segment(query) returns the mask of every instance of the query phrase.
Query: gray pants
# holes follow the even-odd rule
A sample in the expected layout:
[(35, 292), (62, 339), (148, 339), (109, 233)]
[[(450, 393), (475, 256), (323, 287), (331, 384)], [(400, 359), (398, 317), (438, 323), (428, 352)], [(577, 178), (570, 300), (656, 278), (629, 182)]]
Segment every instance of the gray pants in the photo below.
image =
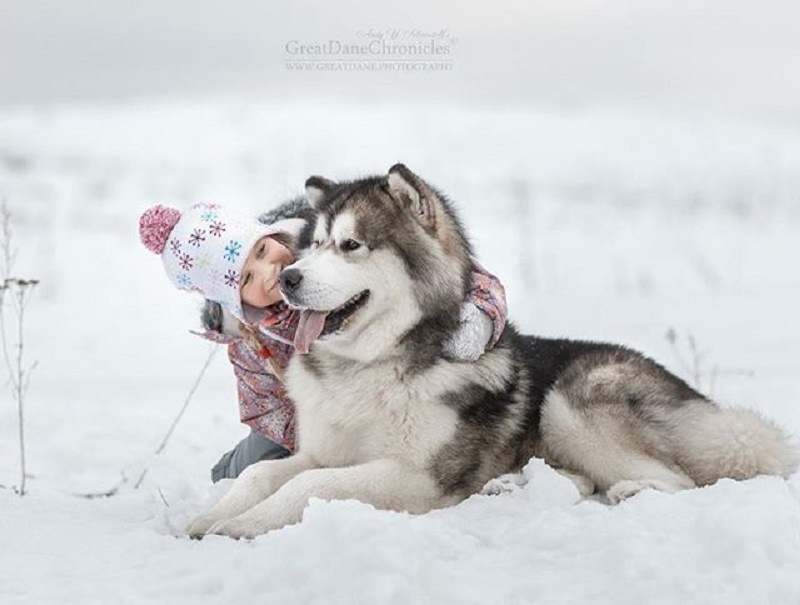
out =
[(290, 452), (257, 432), (251, 431), (250, 435), (238, 443), (234, 449), (224, 454), (211, 471), (212, 482), (216, 483), (219, 479), (236, 478), (247, 467), (256, 462), (283, 458), (289, 456)]

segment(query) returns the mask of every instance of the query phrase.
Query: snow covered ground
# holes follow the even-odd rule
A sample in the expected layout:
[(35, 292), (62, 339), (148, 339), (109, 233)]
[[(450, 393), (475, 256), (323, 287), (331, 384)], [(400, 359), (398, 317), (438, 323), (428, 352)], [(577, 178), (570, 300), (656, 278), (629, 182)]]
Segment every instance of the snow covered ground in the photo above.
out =
[[(29, 495), (22, 499), (0, 488), (0, 602), (319, 603), (495, 602), (504, 603), (799, 603), (800, 592), (800, 477), (731, 482), (673, 495), (646, 492), (616, 507), (578, 497), (571, 485), (535, 460), (525, 471), (530, 483), (513, 494), (473, 497), (457, 507), (418, 517), (377, 511), (357, 502), (312, 503), (302, 524), (244, 543), (214, 537), (195, 543), (182, 536), (183, 525), (229, 486), (210, 486), (208, 468), (247, 431), (238, 423), (233, 380), (223, 353), (217, 355), (163, 455), (152, 455), (211, 349), (188, 332), (197, 326), (198, 301), (171, 289), (156, 258), (138, 244), (137, 221), (141, 210), (155, 202), (223, 201), (257, 212), (297, 193), (310, 173), (343, 178), (381, 171), (400, 160), (449, 193), (461, 208), (481, 260), (507, 284), (511, 316), (526, 332), (626, 342), (658, 359), (725, 404), (757, 407), (800, 436), (800, 303), (800, 130), (771, 124), (604, 109), (562, 110), (267, 104), (255, 100), (217, 99), (0, 111), (0, 189), (14, 214), (19, 275), (43, 280), (29, 309), (25, 350), (38, 361), (27, 403)], [(0, 397), (0, 485), (18, 484), (15, 406), (7, 390)], [(122, 483), (117, 496), (82, 498)], [(145, 466), (150, 469), (138, 491), (131, 486)]]

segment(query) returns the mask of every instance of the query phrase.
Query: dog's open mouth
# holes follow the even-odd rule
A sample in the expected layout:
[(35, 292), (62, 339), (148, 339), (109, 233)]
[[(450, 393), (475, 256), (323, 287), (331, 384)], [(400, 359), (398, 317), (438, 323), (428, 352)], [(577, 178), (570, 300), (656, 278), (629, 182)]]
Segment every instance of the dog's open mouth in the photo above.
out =
[(331, 334), (340, 330), (346, 325), (347, 321), (355, 315), (357, 311), (365, 305), (369, 298), (369, 290), (364, 290), (350, 299), (344, 304), (337, 308), (330, 311), (302, 310), (294, 342), (297, 353), (307, 354), (313, 342), (321, 336)]
[(351, 298), (348, 302), (328, 314), (325, 320), (321, 336), (333, 333), (342, 328), (346, 321), (352, 317), (369, 299), (369, 291), (365, 290)]

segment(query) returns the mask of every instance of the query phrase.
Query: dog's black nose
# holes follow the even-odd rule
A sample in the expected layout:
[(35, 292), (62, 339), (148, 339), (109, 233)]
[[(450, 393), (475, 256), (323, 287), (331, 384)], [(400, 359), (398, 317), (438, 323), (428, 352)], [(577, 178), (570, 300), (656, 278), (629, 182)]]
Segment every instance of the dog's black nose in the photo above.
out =
[(290, 292), (297, 288), (297, 286), (302, 282), (302, 274), (299, 269), (289, 268), (282, 271), (279, 278), (281, 289), (285, 292)]

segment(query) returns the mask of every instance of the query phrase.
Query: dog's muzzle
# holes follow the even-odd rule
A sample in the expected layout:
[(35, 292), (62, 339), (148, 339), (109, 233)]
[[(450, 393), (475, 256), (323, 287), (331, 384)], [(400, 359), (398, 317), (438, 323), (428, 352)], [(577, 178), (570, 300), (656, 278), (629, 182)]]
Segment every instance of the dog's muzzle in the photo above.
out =
[(280, 286), (282, 291), (287, 295), (289, 295), (296, 291), (302, 281), (303, 277), (301, 271), (295, 268), (287, 268), (282, 271), (279, 277)]

